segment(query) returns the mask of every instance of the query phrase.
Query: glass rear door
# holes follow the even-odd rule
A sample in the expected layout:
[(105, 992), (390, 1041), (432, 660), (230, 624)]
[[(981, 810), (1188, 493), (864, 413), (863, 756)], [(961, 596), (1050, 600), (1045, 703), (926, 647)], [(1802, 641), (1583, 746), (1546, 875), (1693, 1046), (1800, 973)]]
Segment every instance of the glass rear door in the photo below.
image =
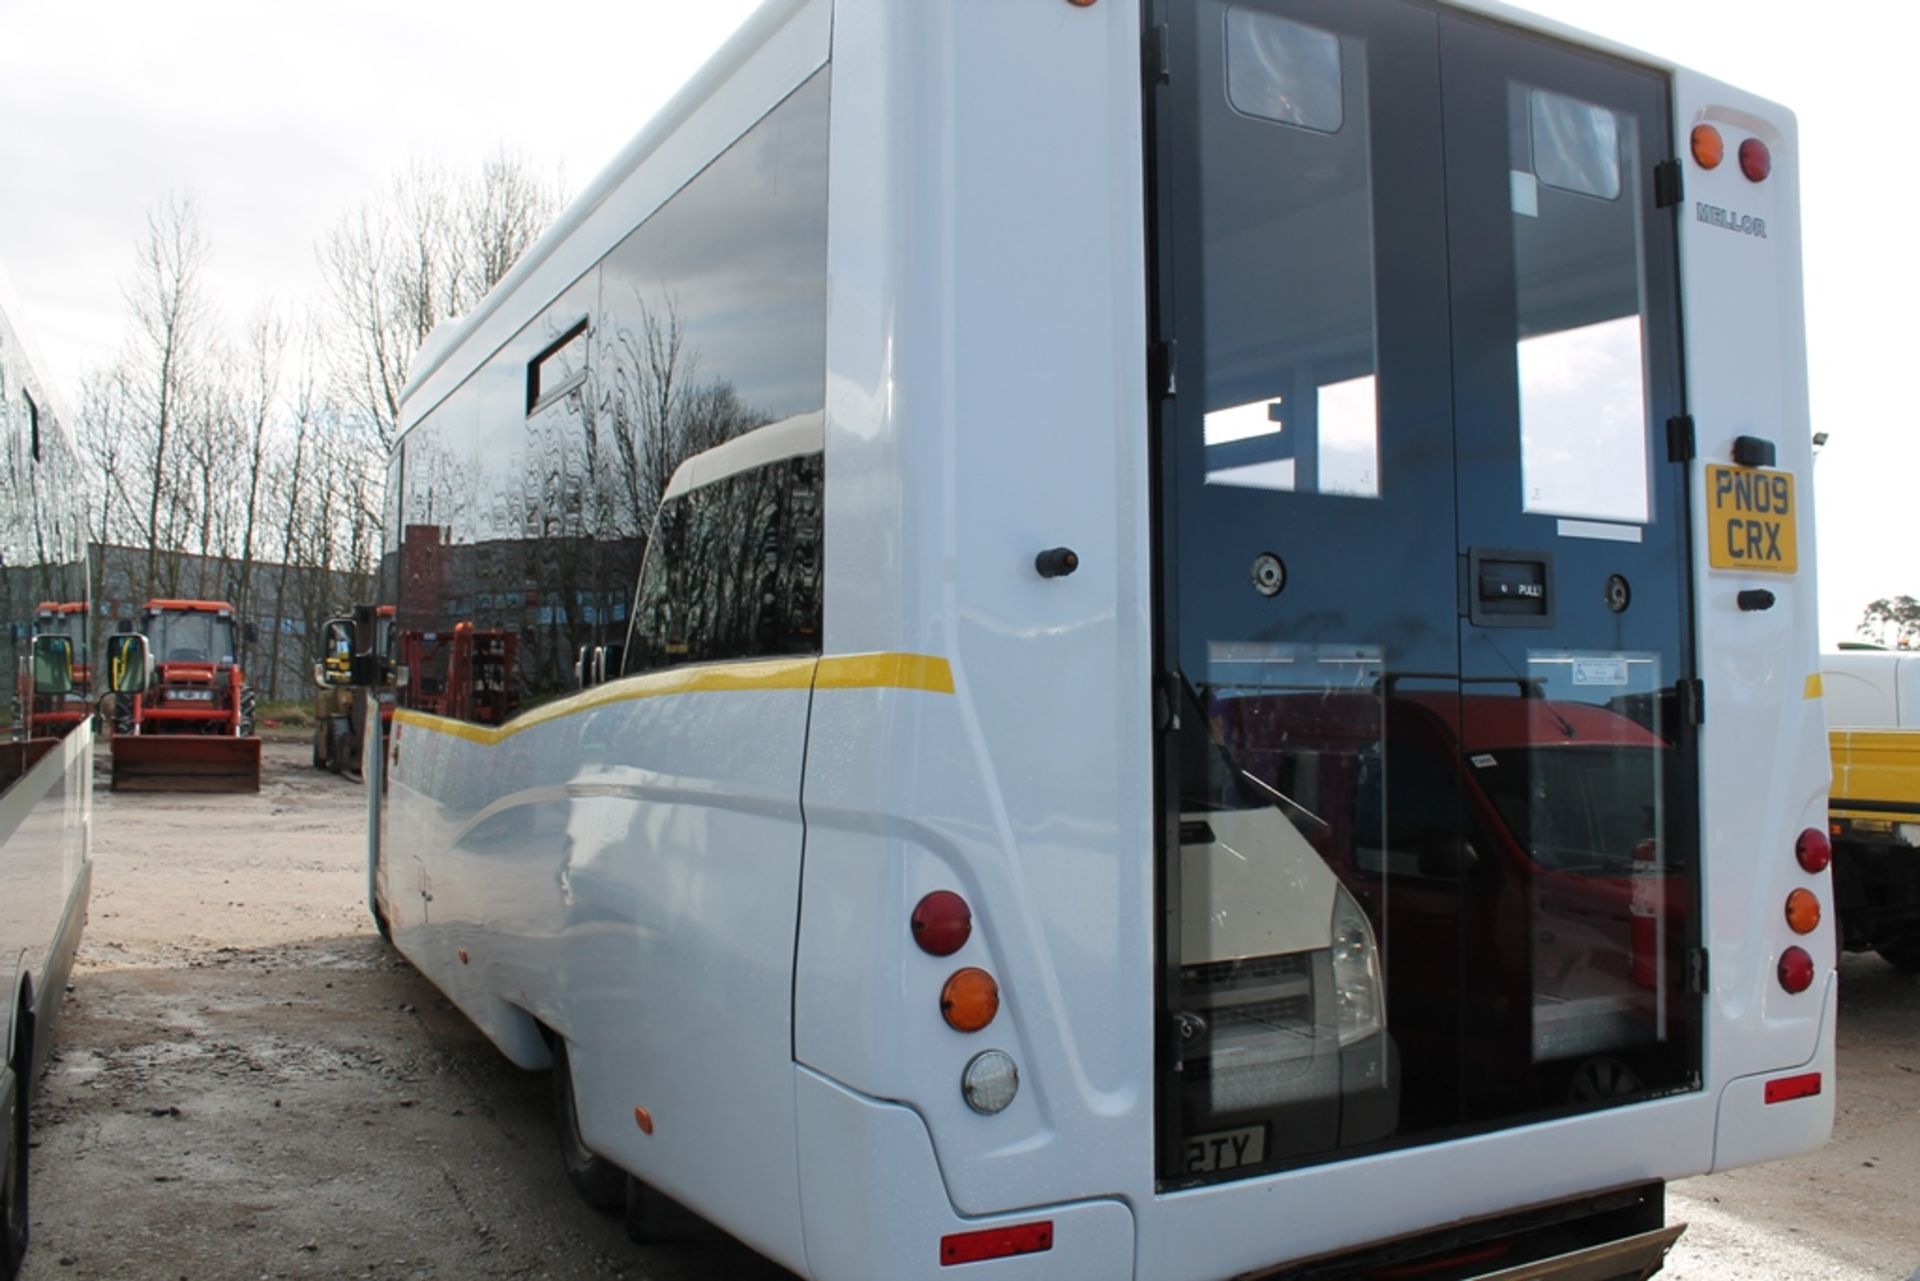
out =
[(1158, 405), (1162, 896), (1160, 1176), (1165, 1183), (1233, 1177), (1686, 1085), (1697, 1060), (1684, 975), (1689, 923), (1692, 769), (1672, 694), (1687, 661), (1679, 474), (1650, 448), (1678, 388), (1671, 230), (1647, 193), (1666, 132), (1660, 80), (1408, 2), (1202, 0), (1164, 6), (1167, 76), (1152, 105), (1157, 317), (1173, 381)]

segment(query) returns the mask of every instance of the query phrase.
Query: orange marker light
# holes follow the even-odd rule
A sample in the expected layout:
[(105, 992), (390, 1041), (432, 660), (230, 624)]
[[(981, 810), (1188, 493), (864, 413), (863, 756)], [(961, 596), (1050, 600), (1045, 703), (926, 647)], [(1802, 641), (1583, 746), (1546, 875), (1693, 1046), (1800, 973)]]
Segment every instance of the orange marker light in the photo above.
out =
[(650, 1113), (646, 1108), (637, 1106), (634, 1109), (634, 1118), (639, 1129), (646, 1135), (652, 1135), (654, 1131), (654, 1123)]
[(1820, 923), (1822, 914), (1819, 900), (1813, 892), (1803, 887), (1792, 891), (1786, 900), (1785, 915), (1790, 928), (1798, 934), (1810, 934)]
[(948, 979), (942, 991), (940, 1003), (942, 1015), (951, 1027), (963, 1032), (976, 1032), (988, 1026), (996, 1016), (999, 1006), (998, 984), (989, 973), (976, 967), (968, 967), (957, 971)]
[(1704, 169), (1711, 170), (1716, 168), (1723, 162), (1725, 151), (1724, 141), (1718, 130), (1710, 125), (1702, 124), (1694, 127), (1691, 134), (1691, 150), (1694, 160)]

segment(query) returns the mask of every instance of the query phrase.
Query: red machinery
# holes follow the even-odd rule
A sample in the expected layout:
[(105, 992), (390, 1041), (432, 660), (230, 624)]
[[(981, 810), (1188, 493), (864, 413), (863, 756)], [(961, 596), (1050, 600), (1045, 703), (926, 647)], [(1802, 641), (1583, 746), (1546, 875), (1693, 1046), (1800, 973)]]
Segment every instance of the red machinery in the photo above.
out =
[(507, 630), (475, 630), (470, 622), (460, 622), (449, 632), (400, 631), (398, 661), (405, 674), (401, 705), (434, 715), (485, 725), (501, 725), (515, 713), (519, 701), (514, 682), (518, 636)]
[(83, 602), (55, 603), (48, 602), (37, 605), (33, 627), (34, 634), (64, 636), (71, 640), (75, 657), (72, 690), (64, 695), (37, 695), (32, 692), (30, 674), (23, 673), (17, 697), (18, 720), (24, 727), (24, 738), (34, 739), (62, 737), (91, 716), (92, 678), (90, 656), (88, 606)]
[(152, 679), (144, 694), (122, 696), (117, 705), (112, 738), (112, 788), (117, 791), (258, 791), (261, 771), (261, 743), (254, 730), (254, 695), (237, 660), (238, 630), (232, 606), (223, 602), (153, 599), (144, 606), (144, 629), (155, 664)]

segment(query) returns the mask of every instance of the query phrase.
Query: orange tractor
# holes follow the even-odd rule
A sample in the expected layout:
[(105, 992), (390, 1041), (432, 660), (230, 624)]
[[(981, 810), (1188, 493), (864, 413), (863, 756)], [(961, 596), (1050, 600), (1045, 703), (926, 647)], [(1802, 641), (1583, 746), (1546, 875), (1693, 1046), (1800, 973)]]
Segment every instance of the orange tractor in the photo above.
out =
[(70, 689), (60, 695), (34, 692), (30, 674), (23, 674), (16, 695), (15, 723), (23, 727), (24, 736), (29, 739), (60, 738), (93, 714), (88, 607), (84, 602), (39, 604), (35, 612), (33, 635), (38, 636), (66, 637), (74, 657)]
[(232, 606), (221, 601), (151, 600), (144, 607), (144, 633), (152, 660), (152, 675), (142, 693), (118, 696), (112, 732), (112, 788), (116, 791), (258, 791), (261, 771), (261, 741), (255, 734), (255, 697), (237, 660), (240, 631)]

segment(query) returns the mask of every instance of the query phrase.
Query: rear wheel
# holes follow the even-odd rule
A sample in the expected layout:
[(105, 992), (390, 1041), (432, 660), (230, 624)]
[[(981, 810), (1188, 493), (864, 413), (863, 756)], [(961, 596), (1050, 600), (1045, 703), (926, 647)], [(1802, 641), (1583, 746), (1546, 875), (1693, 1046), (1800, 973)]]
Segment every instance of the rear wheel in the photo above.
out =
[(252, 737), (255, 732), (257, 695), (254, 689), (250, 686), (243, 687), (239, 695), (239, 710), (240, 716), (239, 737)]
[(1907, 974), (1920, 974), (1920, 936), (1909, 936), (1898, 941), (1883, 943), (1876, 948), (1878, 954), (1890, 964)]
[(614, 1209), (626, 1206), (627, 1177), (622, 1170), (592, 1152), (581, 1136), (570, 1062), (564, 1038), (553, 1036), (553, 1065), (552, 1072), (555, 1119), (561, 1156), (569, 1180), (587, 1204), (602, 1209)]

